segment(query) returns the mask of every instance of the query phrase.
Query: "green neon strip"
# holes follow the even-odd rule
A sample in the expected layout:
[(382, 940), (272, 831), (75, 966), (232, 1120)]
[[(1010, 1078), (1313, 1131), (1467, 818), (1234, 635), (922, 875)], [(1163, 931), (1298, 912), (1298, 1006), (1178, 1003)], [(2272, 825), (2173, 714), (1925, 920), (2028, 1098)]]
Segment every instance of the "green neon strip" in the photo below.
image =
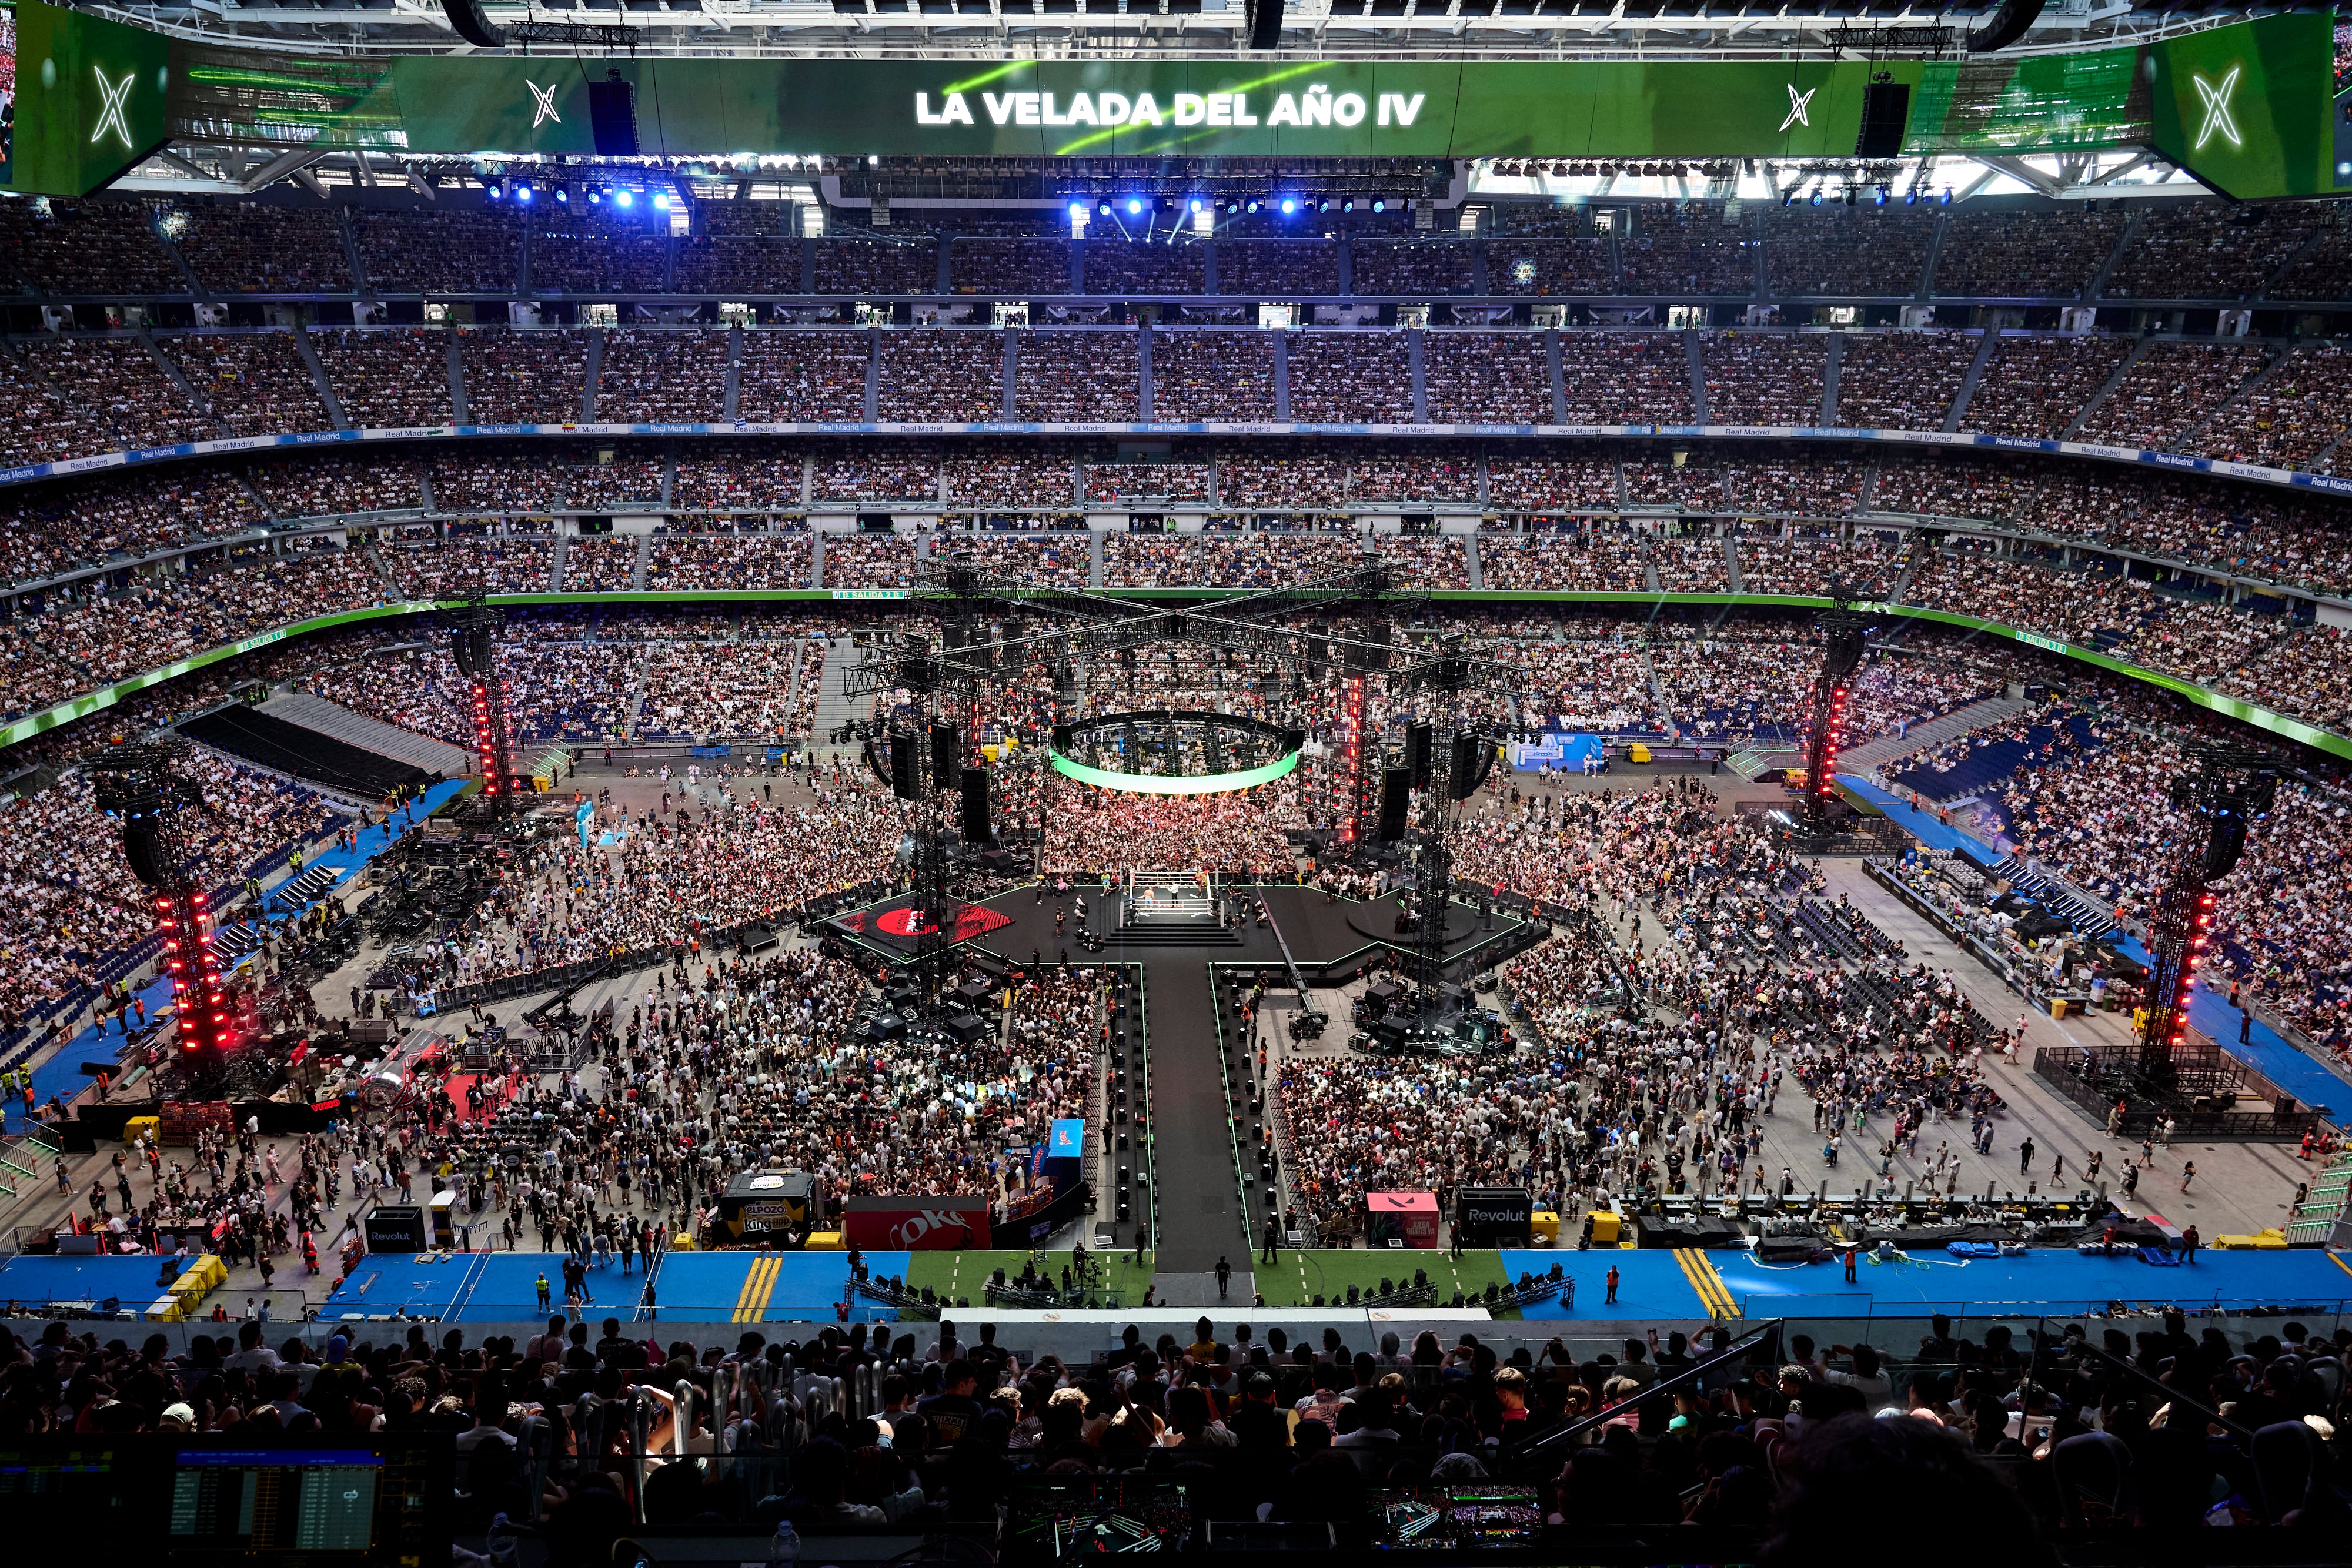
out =
[(1251, 789), (1268, 783), (1295, 770), (1300, 759), (1300, 753), (1295, 751), (1274, 762), (1252, 769), (1205, 776), (1155, 776), (1102, 770), (1076, 761), (1049, 748), (1048, 754), (1055, 769), (1076, 781), (1117, 792), (1184, 796), (1226, 792)]

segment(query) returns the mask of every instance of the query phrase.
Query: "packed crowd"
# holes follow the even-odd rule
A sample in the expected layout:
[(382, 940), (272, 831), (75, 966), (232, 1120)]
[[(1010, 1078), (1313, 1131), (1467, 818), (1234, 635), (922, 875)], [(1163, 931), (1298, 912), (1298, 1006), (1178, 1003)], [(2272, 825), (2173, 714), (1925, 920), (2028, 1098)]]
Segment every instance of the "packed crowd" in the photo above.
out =
[(517, 218), (493, 208), (472, 211), (403, 210), (356, 206), (352, 209), (352, 228), (370, 286), (381, 294), (433, 296), (481, 293), (510, 298), (519, 281), (521, 227)]
[(1552, 396), (1548, 356), (1542, 337), (1522, 333), (1506, 335), (1446, 331), (1424, 334), (1425, 402), (1430, 422), (1436, 423), (1549, 423), (1552, 418)]
[(1791, 297), (1855, 295), (1899, 298), (1916, 294), (1921, 285), (1937, 214), (1924, 206), (1767, 206), (1763, 215), (1766, 278), (1772, 295)]
[(610, 328), (604, 330), (595, 384), (594, 418), (606, 423), (718, 423), (724, 413), (730, 343), (728, 333), (692, 329)]
[(1840, 428), (1940, 431), (1979, 350), (1980, 337), (1956, 332), (1906, 331), (1847, 334), (1839, 368), (1835, 424)]
[(352, 286), (335, 211), (310, 205), (273, 205), (256, 203), (209, 203), (184, 208), (184, 226), (176, 236), (176, 246), (205, 290), (211, 293), (272, 294), (349, 293)]
[(2024, 337), (2004, 334), (1998, 341), (1963, 413), (1962, 429), (2044, 440), (2064, 435), (2130, 350), (2129, 341), (2103, 336)]
[(455, 418), (450, 392), (450, 336), (446, 329), (338, 329), (311, 334), (314, 348), (348, 423), (356, 429), (396, 428), (448, 423)]
[[(2077, 427), (2084, 440), (2326, 467), (2337, 443), (2343, 354), (2329, 344), (2152, 338), (2105, 396), (2134, 341), (2109, 334), (2000, 334), (1967, 402), (1958, 401), (1983, 340), (1978, 331), (1510, 330), (1437, 329), (1419, 333), (1425, 417), (1433, 423), (1675, 424), (1695, 419), (1693, 350), (1710, 423), (1967, 431), (2050, 438)], [(742, 331), (736, 414), (747, 423), (859, 422), (872, 389), (875, 417), (887, 422), (998, 423), (1007, 418), (1006, 360), (1013, 360), (1011, 418), (1024, 422), (1132, 423), (1142, 417), (1139, 339), (1131, 328), (1066, 327), (1005, 332), (968, 326), (877, 332), (803, 327)], [(323, 429), (330, 422), (310, 364), (291, 332), (261, 329), (156, 337), (40, 334), (0, 359), (0, 406), (16, 413), (18, 451), (28, 459), (213, 437)], [(457, 329), (465, 418), (475, 423), (576, 422), (587, 413), (590, 330), (601, 331), (593, 417), (610, 423), (718, 423), (723, 416), (734, 333), (694, 327)], [(1287, 356), (1290, 417), (1305, 423), (1414, 423), (1413, 334), (1394, 329), (1328, 327), (1294, 332), (1160, 326), (1150, 333), (1152, 417), (1165, 422), (1267, 422), (1276, 417), (1276, 351)], [(379, 327), (314, 331), (309, 340), (346, 423), (361, 428), (409, 428), (454, 419), (448, 328)], [(1558, 337), (1560, 377), (1554, 386), (1549, 343)], [(1834, 351), (1835, 408), (1824, 405)]]
[(1139, 420), (1139, 361), (1136, 335), (1129, 329), (1021, 332), (1016, 340), (1013, 409), (1016, 420), (1046, 423), (1133, 423)]
[(158, 347), (179, 371), (198, 402), (234, 436), (331, 428), (312, 372), (299, 354), (290, 333), (271, 330), (240, 334), (195, 334), (158, 338)]
[(2113, 210), (2006, 211), (1969, 207), (1955, 210), (1936, 262), (1932, 288), (1937, 295), (1969, 298), (2077, 298), (2086, 289), (2113, 252), (2128, 221), (2126, 214)]

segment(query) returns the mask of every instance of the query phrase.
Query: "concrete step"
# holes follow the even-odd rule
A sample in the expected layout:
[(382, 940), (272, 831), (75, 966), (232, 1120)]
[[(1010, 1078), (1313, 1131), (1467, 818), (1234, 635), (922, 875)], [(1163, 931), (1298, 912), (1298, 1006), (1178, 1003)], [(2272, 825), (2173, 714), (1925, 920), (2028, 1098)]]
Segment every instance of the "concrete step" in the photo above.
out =
[(1846, 750), (1839, 759), (1840, 771), (1855, 772), (1891, 758), (1901, 756), (2008, 721), (2028, 706), (2024, 700), (2003, 695), (1984, 699), (1912, 727), (1906, 736), (1885, 735)]
[(448, 778), (466, 778), (471, 769), (471, 755), (463, 747), (431, 738), (370, 717), (307, 692), (280, 692), (257, 706), (259, 712), (344, 742)]
[(814, 744), (825, 745), (835, 727), (854, 721), (860, 705), (846, 694), (848, 673), (859, 658), (851, 638), (834, 638), (825, 647), (824, 668), (811, 722), (811, 735)]

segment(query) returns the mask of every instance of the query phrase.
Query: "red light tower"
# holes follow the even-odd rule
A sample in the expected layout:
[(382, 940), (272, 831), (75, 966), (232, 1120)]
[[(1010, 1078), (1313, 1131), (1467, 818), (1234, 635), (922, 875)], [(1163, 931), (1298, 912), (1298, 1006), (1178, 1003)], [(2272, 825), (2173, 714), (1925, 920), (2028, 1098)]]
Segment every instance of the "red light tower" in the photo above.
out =
[(461, 610), (451, 612), (452, 652), (460, 674), (469, 679), (475, 747), (482, 777), (482, 795), (495, 816), (509, 811), (516, 787), (511, 727), (506, 707), (507, 687), (496, 671), (496, 647), (499, 613), (476, 596)]
[(1832, 607), (1822, 614), (1821, 623), (1826, 636), (1823, 662), (1813, 684), (1807, 730), (1804, 808), (1805, 830), (1812, 835), (1832, 832), (1838, 800), (1835, 769), (1848, 713), (1851, 678), (1864, 657), (1866, 623), (1848, 608), (1849, 595), (1843, 582), (1832, 579), (1831, 589)]
[(2211, 941), (2217, 900), (2209, 884), (2229, 874), (2242, 854), (2249, 830), (2265, 817), (2273, 803), (2279, 775), (2278, 760), (2262, 752), (2215, 745), (2202, 749), (2200, 772), (2171, 779), (2168, 791), (2173, 807), (2201, 819), (2206, 831), (2202, 845), (2191, 842), (2160, 896), (2148, 933), (2149, 974), (2146, 993), (2149, 1005), (2139, 1032), (2138, 1073), (2148, 1084), (2161, 1088), (2179, 1077), (2177, 1055), (2186, 1043), (2195, 982), (2195, 964)]
[(175, 753), (164, 745), (119, 747), (92, 761), (97, 805), (117, 821), (129, 869), (142, 884), (153, 890), (155, 926), (163, 943), (163, 968), (173, 983), (178, 1055), (182, 1061), (215, 1059), (242, 1042), (247, 1028), (212, 946), (214, 915), (201, 880), (201, 860), (181, 821), (185, 811), (204, 805), (197, 785), (174, 771)]
[(205, 892), (194, 891), (160, 893), (155, 899), (157, 926), (163, 938), (164, 967), (173, 984), (177, 1041), (182, 1053), (197, 1052), (208, 1045), (225, 1051), (236, 1042), (236, 1024), (213, 946), (213, 923)]

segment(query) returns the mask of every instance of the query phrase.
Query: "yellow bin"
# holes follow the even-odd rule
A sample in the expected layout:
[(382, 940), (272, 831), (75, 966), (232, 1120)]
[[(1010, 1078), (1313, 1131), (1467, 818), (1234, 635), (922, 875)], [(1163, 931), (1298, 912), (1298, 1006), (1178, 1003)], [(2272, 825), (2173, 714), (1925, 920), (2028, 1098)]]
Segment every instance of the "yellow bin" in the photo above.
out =
[(1554, 1210), (1536, 1210), (1531, 1217), (1531, 1232), (1533, 1246), (1548, 1248), (1557, 1247), (1559, 1239), (1560, 1216)]
[(844, 1246), (842, 1232), (836, 1231), (811, 1232), (805, 1243), (805, 1250), (842, 1250)]
[(152, 1141), (160, 1141), (160, 1118), (155, 1116), (133, 1117), (126, 1122), (123, 1131), (123, 1142), (127, 1145), (135, 1144), (144, 1133)]

